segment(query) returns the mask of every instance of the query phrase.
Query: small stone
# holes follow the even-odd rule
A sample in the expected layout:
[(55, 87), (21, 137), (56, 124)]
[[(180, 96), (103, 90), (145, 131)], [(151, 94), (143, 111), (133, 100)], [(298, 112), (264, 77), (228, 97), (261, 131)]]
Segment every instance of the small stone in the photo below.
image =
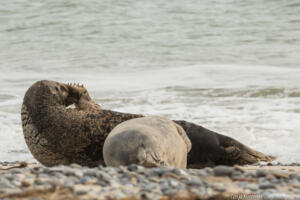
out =
[(114, 194), (114, 198), (116, 199), (120, 199), (125, 197), (125, 195), (120, 192), (118, 192)]
[(91, 179), (85, 176), (81, 178), (79, 182), (81, 183), (79, 184), (86, 184), (86, 182), (87, 182)]
[[(141, 199), (154, 200), (159, 200), (160, 199), (159, 196), (158, 196), (153, 193), (141, 193), (140, 196)], [(135, 199), (137, 198), (133, 198), (131, 199)]]
[(190, 190), (192, 194), (193, 194), (197, 197), (201, 199), (205, 199), (203, 197), (205, 196), (206, 192), (204, 187), (201, 187), (197, 188), (193, 188)]
[(181, 176), (185, 176), (183, 177), (188, 176), (190, 175), (184, 170), (179, 168), (178, 168), (174, 168), (171, 172), (175, 174)]
[(234, 168), (232, 167), (219, 165), (219, 166), (214, 167), (214, 169), (213, 170), (215, 175), (218, 176), (231, 176), (234, 171)]
[(74, 170), (74, 175), (80, 178), (83, 176), (83, 172), (80, 170), (76, 170), (75, 172)]
[(180, 183), (174, 188), (178, 191), (179, 190), (184, 190), (186, 188), (184, 184)]
[(203, 177), (209, 175), (206, 170), (198, 170), (196, 175), (198, 176), (202, 176)]
[(257, 169), (259, 170), (256, 170), (256, 176), (258, 177), (262, 177), (266, 176), (266, 171), (261, 169)]
[(216, 191), (222, 192), (226, 191), (226, 189), (224, 183), (213, 183), (212, 186)]
[(242, 175), (242, 172), (236, 170), (232, 173), (232, 177), (238, 177)]
[(74, 163), (69, 166), (72, 168), (81, 169), (83, 167), (81, 165)]
[(79, 190), (75, 191), (75, 194), (79, 196), (83, 195), (87, 193), (87, 191), (83, 190)]
[(275, 185), (274, 185), (270, 183), (261, 183), (260, 185), (259, 183), (259, 188), (262, 189), (272, 189), (276, 188)]
[(180, 184), (178, 182), (172, 179), (169, 180), (169, 185), (172, 187), (176, 187)]
[(30, 200), (42, 200), (40, 198), (36, 197), (31, 197)]
[(14, 169), (10, 170), (10, 173), (14, 174), (18, 174), (22, 173), (22, 170), (20, 169)]
[(21, 186), (21, 182), (17, 180), (14, 180), (11, 182), (14, 186), (19, 187)]
[(205, 195), (210, 196), (212, 196), (216, 194), (216, 192), (211, 188), (207, 188), (205, 192)]
[(144, 189), (145, 191), (149, 191), (150, 192), (156, 188), (157, 188), (157, 184), (151, 183), (150, 183), (146, 185)]
[(110, 182), (112, 178), (112, 177), (105, 173), (101, 171), (98, 173), (98, 177), (102, 179), (107, 182)]
[(163, 194), (164, 195), (169, 195), (175, 192), (172, 190), (173, 189), (167, 186), (163, 185), (162, 187), (161, 185), (161, 191)]
[(43, 180), (39, 179), (36, 179), (34, 182), (35, 185), (43, 185), (44, 184)]
[(167, 180), (163, 179), (162, 178), (159, 182), (159, 183), (162, 189), (163, 188), (168, 188), (169, 186), (169, 184)]
[(240, 172), (243, 173), (245, 172), (245, 169), (242, 167), (238, 165), (235, 165), (234, 168), (235, 170)]
[(294, 179), (297, 180), (297, 174), (295, 173), (291, 173), (289, 176), (290, 179)]
[(250, 189), (252, 191), (257, 191), (258, 189), (258, 185), (256, 184), (246, 184), (246, 188)]
[(154, 169), (150, 170), (150, 173), (153, 175), (157, 176), (161, 176), (167, 172), (171, 171), (167, 168), (152, 168)]
[(289, 179), (289, 174), (285, 172), (279, 171), (272, 171), (271, 173), (276, 177), (278, 178)]
[(8, 190), (4, 188), (0, 188), (0, 194), (6, 193), (7, 191)]
[(6, 178), (2, 177), (0, 177), (0, 188), (13, 188), (14, 187)]
[(129, 165), (127, 168), (129, 171), (137, 171), (138, 169), (138, 165), (134, 164)]
[(256, 177), (256, 172), (254, 171), (247, 171), (243, 174), (247, 177)]
[(203, 184), (202, 180), (194, 178), (190, 178), (192, 179), (186, 181), (186, 184), (193, 186), (198, 186), (203, 185)]
[(212, 174), (213, 173), (213, 169), (209, 167), (206, 167), (202, 170), (205, 170), (208, 174)]
[(297, 188), (299, 188), (300, 190), (300, 184), (299, 183), (297, 184), (293, 184), (292, 187)]
[(276, 179), (274, 175), (270, 174), (267, 174), (266, 177), (267, 180), (271, 181), (275, 179)]

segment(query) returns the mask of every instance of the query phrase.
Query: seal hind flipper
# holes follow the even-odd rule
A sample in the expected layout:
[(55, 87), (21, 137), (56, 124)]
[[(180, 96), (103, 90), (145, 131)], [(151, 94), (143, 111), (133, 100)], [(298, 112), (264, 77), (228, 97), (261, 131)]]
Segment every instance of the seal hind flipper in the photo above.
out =
[(227, 136), (222, 135), (218, 134), (218, 137), (220, 141), (220, 144), (224, 149), (228, 157), (228, 161), (230, 159), (232, 164), (237, 164), (241, 165), (250, 164), (256, 163), (262, 161), (269, 162), (274, 161), (275, 157), (265, 155), (262, 153), (252, 149), (248, 147), (234, 139)]
[(217, 165), (233, 165), (240, 164), (238, 165), (251, 164), (256, 163), (260, 161), (265, 161), (269, 162), (275, 159), (274, 157), (265, 155), (264, 154), (254, 150), (241, 143), (230, 137), (222, 135), (204, 128), (196, 124), (184, 121), (173, 121), (184, 129), (187, 135), (192, 143), (192, 148), (188, 155), (188, 168), (201, 168), (209, 166), (211, 167)]

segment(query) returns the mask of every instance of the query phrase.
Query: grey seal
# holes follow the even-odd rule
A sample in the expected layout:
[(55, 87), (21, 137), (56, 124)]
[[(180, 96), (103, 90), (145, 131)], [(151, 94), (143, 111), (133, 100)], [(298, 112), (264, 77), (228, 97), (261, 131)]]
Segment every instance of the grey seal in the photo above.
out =
[(191, 143), (183, 129), (172, 121), (166, 118), (157, 116), (150, 116), (134, 119), (123, 122), (115, 127), (109, 134), (104, 143), (103, 150), (103, 157), (106, 165), (116, 167), (122, 165), (138, 164), (147, 167), (174, 166), (182, 168), (186, 168), (187, 162), (187, 154), (191, 148)]

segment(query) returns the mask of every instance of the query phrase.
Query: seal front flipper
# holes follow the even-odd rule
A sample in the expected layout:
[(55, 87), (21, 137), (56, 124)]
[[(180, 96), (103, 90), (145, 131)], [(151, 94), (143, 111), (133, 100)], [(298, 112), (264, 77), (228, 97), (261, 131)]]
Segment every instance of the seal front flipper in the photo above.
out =
[(192, 148), (188, 155), (188, 168), (196, 168), (211, 167), (217, 165), (233, 165), (237, 164), (241, 165), (248, 164), (252, 164), (256, 163), (260, 161), (265, 161), (269, 162), (275, 159), (274, 157), (268, 156), (261, 153), (250, 148), (230, 137), (222, 135), (204, 128), (196, 124), (184, 121), (173, 121), (184, 129), (192, 144)]
[(161, 152), (156, 150), (157, 149), (146, 149), (145, 146), (142, 145), (142, 146), (138, 148), (137, 159), (138, 160), (137, 164), (140, 165), (147, 167), (156, 167), (163, 166), (167, 166), (169, 165), (165, 163), (163, 159), (162, 160), (163, 155), (161, 155)]

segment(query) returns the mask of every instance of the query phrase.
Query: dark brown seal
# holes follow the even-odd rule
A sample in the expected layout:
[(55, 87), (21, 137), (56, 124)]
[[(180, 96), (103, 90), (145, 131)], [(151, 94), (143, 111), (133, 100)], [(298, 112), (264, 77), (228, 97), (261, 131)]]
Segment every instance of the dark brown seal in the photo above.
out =
[[(22, 118), (22, 123), (25, 140), (32, 154), (38, 161), (47, 166), (76, 163), (87, 166), (95, 166), (99, 164), (104, 164), (102, 152), (104, 141), (113, 128), (122, 122), (132, 119), (142, 117), (142, 115), (123, 113), (103, 109), (92, 100), (84, 87), (43, 80), (35, 83), (29, 88), (24, 97), (21, 114)], [(192, 148), (188, 155), (188, 167), (196, 167), (196, 168), (223, 164), (227, 165), (242, 164), (250, 164), (262, 161), (270, 161), (275, 158), (267, 156), (250, 148), (231, 138), (214, 132), (192, 123), (184, 121), (173, 121), (182, 127), (186, 132), (192, 144)], [(76, 108), (72, 109), (67, 107), (72, 104), (76, 104)]]

